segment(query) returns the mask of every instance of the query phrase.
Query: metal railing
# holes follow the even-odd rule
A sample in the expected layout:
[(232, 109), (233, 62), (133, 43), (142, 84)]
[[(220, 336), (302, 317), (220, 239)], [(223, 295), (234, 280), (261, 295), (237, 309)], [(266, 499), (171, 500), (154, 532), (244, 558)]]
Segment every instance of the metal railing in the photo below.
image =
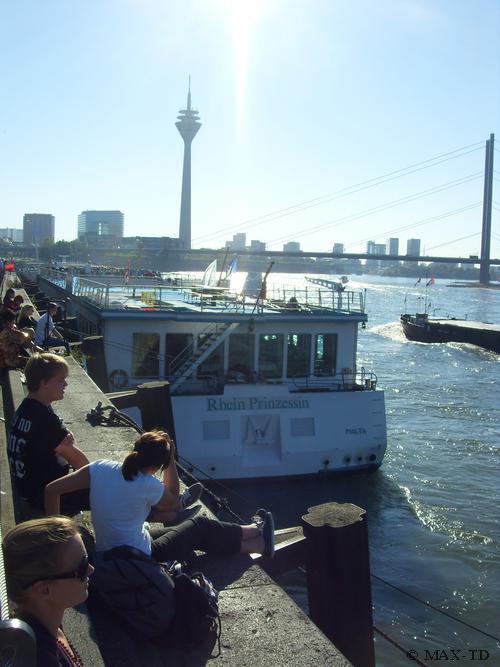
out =
[[(176, 284), (142, 279), (134, 284), (119, 284), (121, 278), (100, 276), (98, 280), (79, 275), (72, 277), (72, 288), (73, 294), (90, 302), (103, 309), (123, 309), (130, 305), (128, 301), (136, 302), (139, 308), (174, 309), (183, 303), (198, 307), (199, 312), (214, 311), (245, 315), (280, 313), (301, 313), (336, 312), (344, 314), (353, 313), (363, 314), (365, 310), (365, 296), (362, 291), (357, 292), (345, 290), (340, 292), (320, 287), (271, 286), (267, 288), (265, 297), (258, 298), (225, 290), (205, 288), (199, 285)], [(47, 280), (63, 288), (67, 286), (67, 274), (45, 267), (40, 270), (40, 274)]]

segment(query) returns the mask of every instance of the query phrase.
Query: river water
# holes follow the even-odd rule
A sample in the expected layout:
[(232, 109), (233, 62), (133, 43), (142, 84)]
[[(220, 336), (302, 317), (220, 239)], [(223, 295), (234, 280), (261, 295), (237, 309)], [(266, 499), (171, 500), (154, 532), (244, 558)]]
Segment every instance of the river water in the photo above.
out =
[[(498, 606), (500, 587), (500, 523), (498, 515), (500, 444), (500, 399), (498, 393), (500, 356), (466, 344), (423, 344), (406, 341), (399, 323), (400, 312), (422, 310), (425, 297), (424, 280), (415, 287), (415, 279), (353, 276), (348, 288), (366, 290), (368, 327), (359, 334), (358, 365), (374, 371), (386, 395), (388, 447), (383, 465), (377, 472), (315, 480), (235, 485), (229, 499), (233, 508), (247, 514), (249, 505), (269, 507), (275, 515), (277, 527), (297, 525), (309, 506), (329, 501), (351, 502), (366, 509), (368, 518), (375, 626), (407, 650), (413, 650), (425, 664), (453, 658), (454, 649), (465, 663), (475, 657), (477, 665), (489, 653), (486, 665), (500, 665), (500, 643), (409, 597), (407, 593), (494, 636), (500, 638), (500, 616)], [(500, 324), (500, 290), (450, 287), (451, 280), (440, 280), (428, 288), (431, 314), (476, 320)], [(387, 667), (414, 663), (376, 632), (377, 665)], [(293, 572), (281, 581), (302, 606), (307, 604), (303, 576)], [(303, 277), (270, 275), (271, 282), (303, 283)]]

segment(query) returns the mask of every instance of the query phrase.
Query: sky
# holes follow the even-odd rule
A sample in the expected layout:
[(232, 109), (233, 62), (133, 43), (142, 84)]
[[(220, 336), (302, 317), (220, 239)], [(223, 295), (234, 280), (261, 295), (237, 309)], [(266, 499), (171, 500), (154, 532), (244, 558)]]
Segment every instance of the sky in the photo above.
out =
[(491, 255), (500, 258), (500, 0), (174, 0), (20, 0), (0, 3), (0, 227), (21, 227), (24, 212), (53, 213), (56, 221), (56, 240), (77, 238), (77, 214), (86, 209), (121, 210), (125, 217), (125, 235), (178, 236), (183, 152), (183, 142), (174, 125), (179, 109), (185, 108), (190, 75), (193, 106), (199, 110), (202, 126), (192, 146), (192, 247), (220, 247), (238, 231), (265, 242), (270, 250), (281, 250), (284, 242), (299, 241), (303, 250), (330, 252), (334, 243), (344, 243), (346, 252), (364, 252), (369, 239), (381, 244), (391, 236), (400, 237), (400, 251), (405, 253), (407, 238), (422, 238), (422, 250), (431, 255), (462, 256), (480, 253), (485, 141), (496, 132)]

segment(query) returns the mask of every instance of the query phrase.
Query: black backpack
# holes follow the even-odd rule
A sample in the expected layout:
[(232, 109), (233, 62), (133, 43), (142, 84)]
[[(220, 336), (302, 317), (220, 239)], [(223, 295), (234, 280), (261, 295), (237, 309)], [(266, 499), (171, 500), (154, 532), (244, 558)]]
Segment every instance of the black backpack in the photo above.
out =
[(95, 552), (93, 559), (95, 571), (90, 579), (92, 589), (101, 601), (123, 621), (134, 638), (141, 641), (160, 640), (171, 645), (184, 649), (194, 648), (215, 632), (218, 640), (220, 636), (220, 623), (217, 600), (218, 595), (211, 583), (200, 573), (185, 572), (177, 562), (169, 569), (141, 551), (124, 545), (105, 552)]

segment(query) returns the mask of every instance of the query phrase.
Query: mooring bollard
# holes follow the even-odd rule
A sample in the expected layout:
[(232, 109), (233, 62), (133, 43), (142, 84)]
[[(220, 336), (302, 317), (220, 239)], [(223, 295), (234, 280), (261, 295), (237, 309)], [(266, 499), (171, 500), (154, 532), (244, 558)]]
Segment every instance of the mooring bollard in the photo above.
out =
[(150, 430), (154, 428), (160, 428), (165, 430), (175, 439), (174, 425), (170, 393), (170, 386), (168, 381), (157, 381), (138, 385), (137, 390), (137, 406), (140, 410), (141, 414), (142, 425), (145, 430)]
[(306, 561), (309, 608), (311, 619), (355, 667), (375, 667), (368, 537), (366, 515), (365, 510), (351, 504), (340, 504), (332, 502), (309, 508), (308, 513), (302, 517), (303, 532), (306, 538)]
[(104, 340), (102, 336), (89, 336), (83, 339), (81, 349), (86, 358), (86, 369), (88, 374), (97, 385), (102, 392), (109, 392), (109, 386), (104, 349)]

